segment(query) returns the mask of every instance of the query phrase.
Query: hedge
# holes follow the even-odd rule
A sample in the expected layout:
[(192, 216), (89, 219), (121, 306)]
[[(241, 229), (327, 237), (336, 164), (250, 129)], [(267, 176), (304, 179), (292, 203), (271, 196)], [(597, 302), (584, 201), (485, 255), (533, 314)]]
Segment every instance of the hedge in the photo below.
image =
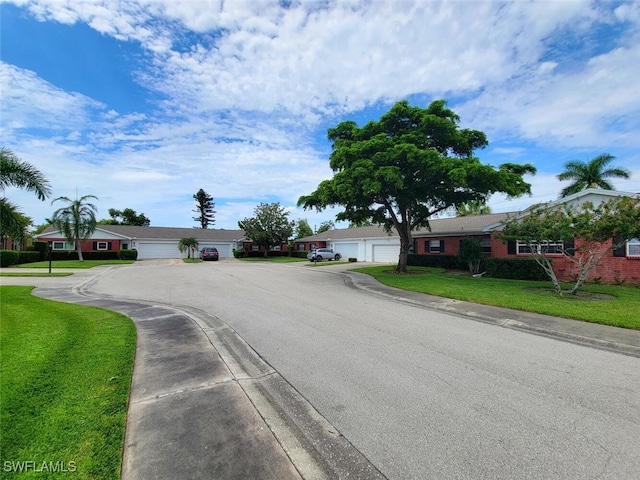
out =
[[(480, 272), (486, 272), (487, 277), (524, 280), (533, 280), (544, 281), (548, 279), (547, 275), (537, 262), (532, 258), (503, 258), (483, 257), (480, 264)], [(461, 270), (468, 271), (468, 265), (460, 260), (459, 256), (447, 255), (430, 255), (408, 254), (408, 266), (437, 267), (452, 270)]]
[(0, 250), (0, 267), (8, 267), (12, 265), (16, 265), (19, 264), (19, 252), (12, 250)]
[(119, 251), (118, 252), (118, 258), (122, 260), (137, 260), (138, 252), (136, 249), (123, 249)]

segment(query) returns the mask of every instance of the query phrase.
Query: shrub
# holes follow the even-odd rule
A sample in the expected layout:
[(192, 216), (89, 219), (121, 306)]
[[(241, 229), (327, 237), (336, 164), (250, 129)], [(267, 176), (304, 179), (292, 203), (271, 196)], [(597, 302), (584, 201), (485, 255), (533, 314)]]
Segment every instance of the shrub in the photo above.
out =
[(407, 264), (410, 266), (435, 267), (448, 269), (463, 270), (467, 269), (467, 265), (462, 262), (458, 256), (450, 255), (434, 255), (412, 254), (408, 254)]
[(19, 262), (19, 254), (17, 251), (9, 250), (0, 250), (0, 267), (8, 267), (12, 265), (17, 265)]
[(235, 249), (234, 248), (233, 253), (234, 258), (243, 258), (244, 256), (244, 251), (241, 249)]
[(488, 277), (512, 279), (525, 280), (530, 280), (543, 281), (548, 280), (548, 276), (539, 264), (532, 258), (521, 258), (517, 259), (509, 258), (484, 258), (482, 269), (485, 270)]
[(122, 260), (137, 260), (138, 253), (137, 249), (123, 249), (118, 252), (118, 258)]
[(269, 257), (274, 257), (289, 256), (289, 252), (287, 251), (275, 250), (271, 250), (267, 252)]
[(483, 259), (481, 243), (478, 239), (466, 237), (460, 243), (459, 258), (461, 263), (469, 265), (468, 266), (470, 273), (475, 274), (479, 273), (482, 260)]
[(303, 258), (307, 258), (307, 256), (309, 252), (305, 250), (299, 250), (293, 251), (292, 249), (291, 254), (292, 257)]
[(49, 259), (48, 258), (48, 242), (36, 242), (29, 248), (35, 250), (33, 251), (38, 251), (40, 254), (39, 260), (41, 261)]
[(92, 251), (84, 252), (83, 250), (83, 259), (88, 260), (115, 260), (119, 259), (118, 251)]
[(34, 263), (40, 261), (40, 252), (36, 251), (18, 251), (18, 264)]
[(348, 260), (349, 262), (353, 263), (357, 262), (357, 258), (353, 257), (349, 257)]

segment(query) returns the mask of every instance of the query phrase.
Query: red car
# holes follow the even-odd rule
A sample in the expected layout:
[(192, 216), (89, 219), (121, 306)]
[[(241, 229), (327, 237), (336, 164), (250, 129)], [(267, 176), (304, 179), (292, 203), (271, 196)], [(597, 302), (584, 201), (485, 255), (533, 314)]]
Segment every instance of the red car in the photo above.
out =
[(219, 258), (219, 253), (217, 249), (215, 248), (210, 247), (206, 247), (201, 249), (200, 254), (200, 258), (204, 261), (210, 260), (217, 261)]

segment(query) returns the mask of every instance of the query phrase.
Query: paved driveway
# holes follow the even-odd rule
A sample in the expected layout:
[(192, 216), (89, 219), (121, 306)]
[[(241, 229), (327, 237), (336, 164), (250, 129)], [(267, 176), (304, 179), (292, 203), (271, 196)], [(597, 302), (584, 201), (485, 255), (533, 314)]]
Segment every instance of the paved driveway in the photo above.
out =
[(297, 389), (331, 424), (389, 478), (563, 478), (638, 478), (640, 463), (640, 359), (496, 326), (379, 297), (348, 287), (338, 271), (350, 265), (313, 267), (224, 261), (204, 264), (156, 264), (152, 262), (111, 269), (89, 285), (94, 293), (201, 309), (225, 322), (252, 346), (254, 350)]

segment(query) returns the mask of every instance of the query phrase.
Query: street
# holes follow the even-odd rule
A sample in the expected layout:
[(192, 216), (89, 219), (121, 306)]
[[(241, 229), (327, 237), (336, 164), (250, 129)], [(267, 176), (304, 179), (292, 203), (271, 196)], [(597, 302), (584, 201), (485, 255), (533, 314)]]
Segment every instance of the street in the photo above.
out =
[(174, 264), (147, 262), (112, 269), (97, 278), (90, 287), (92, 293), (201, 309), (228, 324), (388, 478), (479, 478), (530, 479), (637, 478), (640, 470), (640, 359), (496, 326), (377, 297), (346, 285), (340, 270), (350, 266), (305, 267), (299, 264), (248, 263), (231, 260), (198, 264)]

